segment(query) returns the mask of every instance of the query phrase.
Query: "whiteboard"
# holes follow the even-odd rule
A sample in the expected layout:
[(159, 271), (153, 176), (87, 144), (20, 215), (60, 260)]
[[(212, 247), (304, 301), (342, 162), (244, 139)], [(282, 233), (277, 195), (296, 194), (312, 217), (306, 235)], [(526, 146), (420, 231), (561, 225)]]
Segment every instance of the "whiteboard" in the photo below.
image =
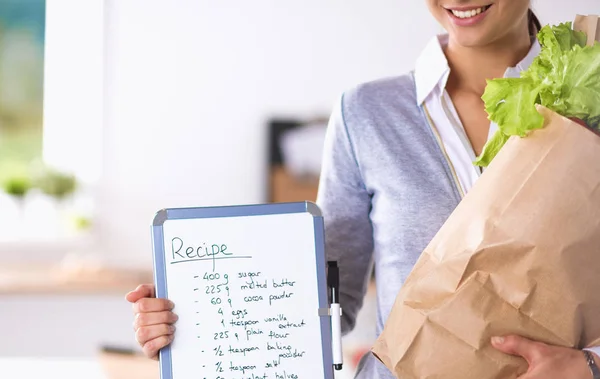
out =
[(157, 213), (152, 227), (154, 259), (154, 269), (157, 297), (171, 299), (175, 305), (174, 312), (179, 316), (173, 343), (159, 352), (161, 379), (333, 379), (330, 317), (320, 315), (319, 310), (328, 308), (324, 247), (323, 219), (317, 206), (309, 202), (298, 203), (202, 208), (166, 209)]

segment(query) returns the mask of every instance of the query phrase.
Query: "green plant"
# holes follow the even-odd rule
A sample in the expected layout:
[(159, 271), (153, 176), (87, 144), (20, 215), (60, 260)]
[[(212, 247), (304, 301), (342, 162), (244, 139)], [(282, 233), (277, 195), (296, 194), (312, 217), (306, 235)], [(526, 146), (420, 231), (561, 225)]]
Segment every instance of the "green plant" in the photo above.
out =
[(59, 200), (63, 199), (74, 192), (77, 187), (77, 179), (72, 175), (66, 174), (50, 168), (43, 168), (35, 180), (35, 186), (41, 190), (42, 192)]
[(32, 181), (30, 172), (23, 164), (13, 163), (10, 164), (6, 163), (1, 166), (0, 184), (5, 193), (18, 198), (23, 198), (32, 187)]
[(19, 198), (23, 198), (31, 188), (31, 181), (29, 177), (23, 176), (15, 176), (4, 180), (2, 184), (4, 191), (8, 194)]
[(90, 228), (92, 224), (92, 220), (90, 218), (83, 216), (79, 215), (73, 217), (72, 220), (73, 225), (76, 230), (81, 231), (86, 230)]

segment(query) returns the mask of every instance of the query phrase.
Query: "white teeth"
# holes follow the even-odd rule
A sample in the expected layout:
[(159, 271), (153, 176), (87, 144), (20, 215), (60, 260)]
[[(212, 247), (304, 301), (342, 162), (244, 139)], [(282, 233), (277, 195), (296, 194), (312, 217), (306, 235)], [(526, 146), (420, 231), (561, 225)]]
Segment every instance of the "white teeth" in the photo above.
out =
[(457, 17), (462, 19), (469, 18), (473, 17), (482, 13), (485, 9), (482, 7), (483, 8), (479, 8), (467, 11), (460, 11), (452, 10), (452, 13)]

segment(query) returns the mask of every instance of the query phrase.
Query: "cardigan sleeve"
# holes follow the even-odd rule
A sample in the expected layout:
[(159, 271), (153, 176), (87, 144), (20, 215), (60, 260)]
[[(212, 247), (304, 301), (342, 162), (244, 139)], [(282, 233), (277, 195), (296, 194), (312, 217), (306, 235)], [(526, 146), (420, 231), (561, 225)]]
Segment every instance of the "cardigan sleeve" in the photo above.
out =
[(343, 311), (342, 324), (343, 333), (348, 333), (355, 325), (357, 315), (362, 306), (371, 272), (374, 245), (372, 224), (370, 219), (371, 197), (363, 181), (356, 152), (356, 147), (353, 143), (345, 115), (345, 100), (347, 96), (342, 97), (332, 113), (327, 130), (317, 202), (323, 213), (325, 228), (326, 251), (327, 259), (337, 261), (340, 273), (340, 303)]

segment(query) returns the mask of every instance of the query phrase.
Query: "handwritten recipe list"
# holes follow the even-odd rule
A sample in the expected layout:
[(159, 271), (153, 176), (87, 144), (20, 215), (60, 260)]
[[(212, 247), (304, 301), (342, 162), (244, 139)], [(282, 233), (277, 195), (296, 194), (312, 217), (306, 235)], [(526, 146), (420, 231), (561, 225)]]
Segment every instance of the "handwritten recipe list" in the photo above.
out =
[(165, 248), (169, 297), (175, 304), (175, 312), (180, 316), (171, 352), (173, 379), (280, 379), (323, 378), (321, 331), (318, 306), (315, 259), (298, 259), (285, 246), (294, 246), (294, 251), (301, 249), (314, 256), (314, 239), (308, 238), (313, 229), (301, 228), (285, 233), (268, 233), (268, 244), (259, 236), (267, 230), (253, 223), (255, 228), (241, 228), (234, 239), (218, 227), (199, 226), (203, 234), (217, 237), (210, 241), (199, 237), (200, 232), (165, 235)]

